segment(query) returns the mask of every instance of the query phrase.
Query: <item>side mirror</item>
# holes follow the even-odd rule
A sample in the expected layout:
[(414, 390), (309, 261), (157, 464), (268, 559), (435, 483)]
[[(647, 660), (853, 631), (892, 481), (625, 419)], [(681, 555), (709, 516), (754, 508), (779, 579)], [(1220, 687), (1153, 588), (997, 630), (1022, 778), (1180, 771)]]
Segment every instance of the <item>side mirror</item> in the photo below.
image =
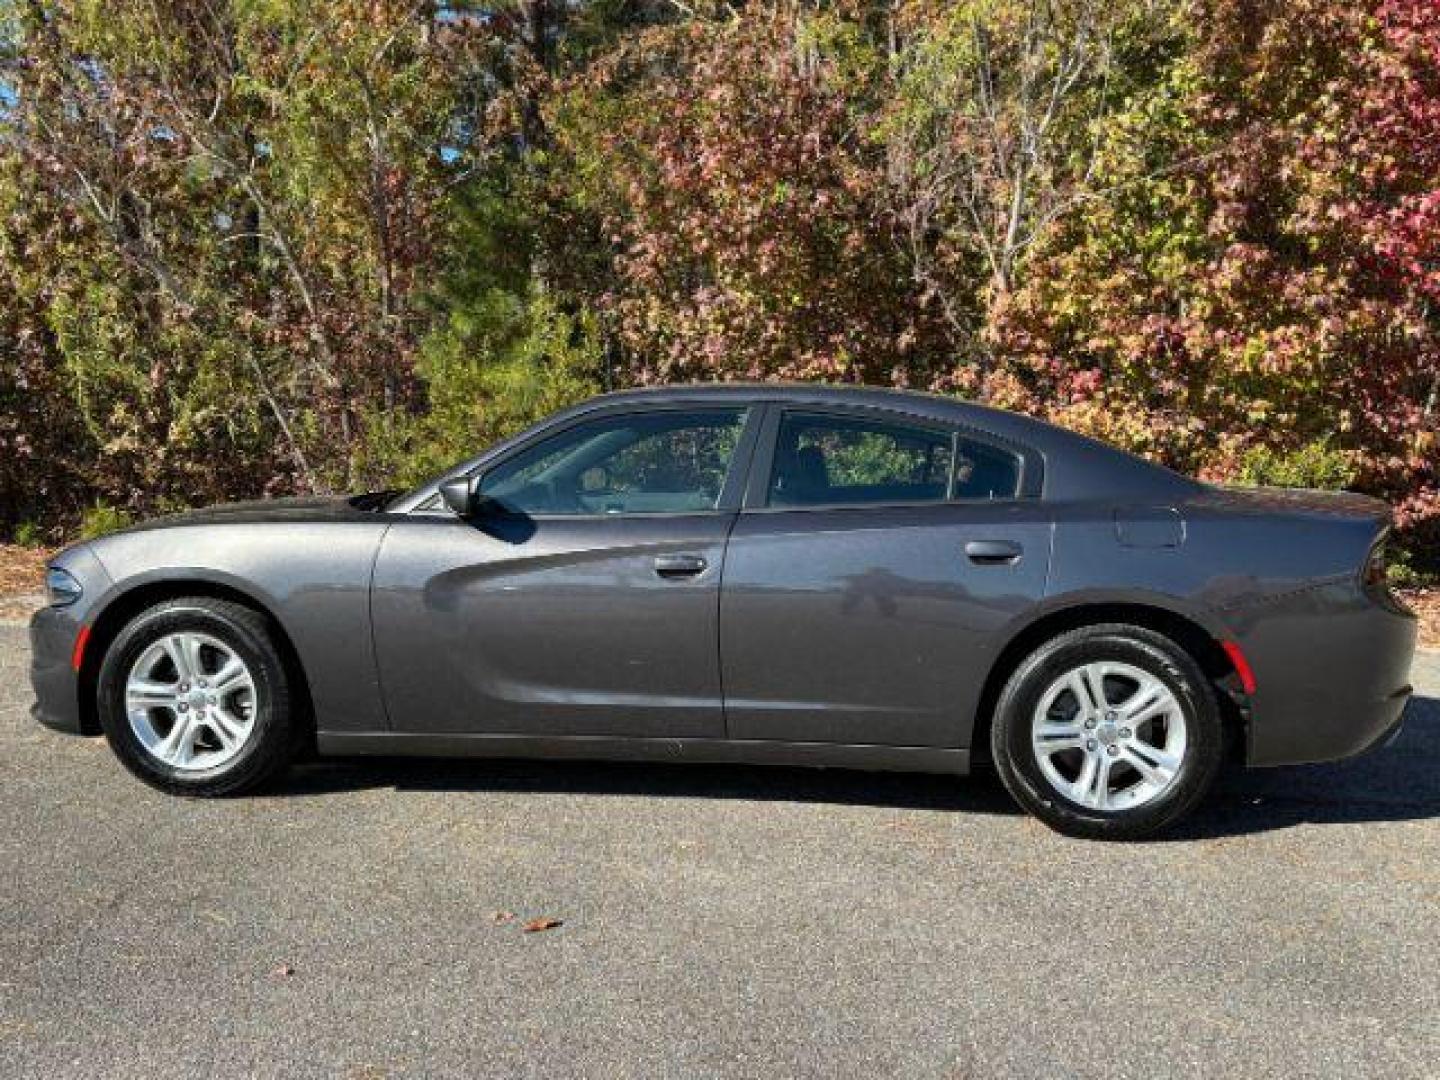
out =
[(473, 480), (467, 476), (461, 476), (442, 482), (439, 487), (439, 493), (445, 506), (460, 518), (470, 518), (476, 509), (475, 486)]

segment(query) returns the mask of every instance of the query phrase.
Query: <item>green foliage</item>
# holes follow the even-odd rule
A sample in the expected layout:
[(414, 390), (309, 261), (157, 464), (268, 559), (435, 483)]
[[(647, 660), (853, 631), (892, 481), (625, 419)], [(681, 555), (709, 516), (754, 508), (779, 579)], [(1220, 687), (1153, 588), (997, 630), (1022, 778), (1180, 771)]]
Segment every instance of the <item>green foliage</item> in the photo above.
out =
[(599, 388), (600, 346), (593, 319), (565, 314), (548, 295), (538, 292), (528, 297), (490, 294), (479, 307), (457, 309), (425, 339), (417, 363), (417, 373), (427, 389), (427, 409), (395, 426), (388, 440), (381, 435), (371, 439), (372, 473), (392, 475), (400, 484), (414, 484), (494, 442), (527, 427), (552, 412), (593, 395)]
[(1261, 445), (1250, 448), (1242, 457), (1236, 479), (1244, 484), (1300, 488), (1343, 489), (1353, 485), (1359, 470), (1350, 455), (1331, 446), (1328, 441), (1321, 440), (1303, 445), (1297, 450), (1288, 452)]
[(1391, 500), (1411, 574), (1440, 567), (1440, 14), (1432, 0), (1054, 0), (916, 0), (755, 5), (606, 0), (567, 4), (415, 4), (399, 0), (224, 0), (200, 5), (142, 0), (0, 0), (0, 536), (33, 522), (53, 534), (77, 528), (97, 504), (129, 516), (238, 497), (407, 484), (601, 387), (678, 379), (795, 378), (908, 385), (956, 393), (1044, 416), (1209, 478), (1363, 489)]
[(133, 517), (122, 509), (101, 502), (97, 503), (85, 511), (80, 524), (79, 532), (82, 539), (93, 539), (125, 528), (133, 523)]
[(625, 374), (634, 381), (776, 377), (881, 382), (923, 377), (927, 349), (944, 347), (941, 315), (926, 306), (888, 227), (882, 154), (858, 133), (882, 89), (885, 69), (873, 30), (844, 6), (832, 11), (788, 10), (652, 29), (563, 84), (547, 108), (554, 141), (550, 177), (556, 213), (572, 224), (562, 263), (561, 287), (588, 296), (626, 359)]
[(14, 534), (14, 542), (20, 546), (30, 548), (40, 548), (45, 546), (45, 534), (43, 529), (36, 521), (22, 521), (16, 526)]
[(1440, 570), (1434, 562), (1426, 562), (1423, 550), (1413, 547), (1411, 548), (1400, 548), (1392, 552), (1387, 563), (1387, 579), (1391, 587), (1399, 589), (1431, 589), (1440, 588)]

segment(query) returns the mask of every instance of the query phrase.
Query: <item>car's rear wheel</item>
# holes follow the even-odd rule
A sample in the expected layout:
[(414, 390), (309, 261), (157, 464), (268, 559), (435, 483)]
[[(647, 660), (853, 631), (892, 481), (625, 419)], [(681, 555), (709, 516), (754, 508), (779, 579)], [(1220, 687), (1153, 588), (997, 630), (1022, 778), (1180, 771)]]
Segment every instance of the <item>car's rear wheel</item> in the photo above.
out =
[(1081, 628), (1058, 637), (1042, 646), (1019, 666), (1000, 695), (992, 731), (992, 753), (1004, 784), (1021, 805), (1059, 832), (1089, 838), (1132, 839), (1150, 835), (1175, 823), (1198, 804), (1214, 780), (1222, 759), (1223, 729), (1214, 690), (1193, 658), (1167, 637), (1140, 627), (1112, 624)]
[(115, 638), (103, 660), (97, 686), (100, 721), (112, 749), (130, 771), (153, 786), (170, 793), (203, 796), (226, 795), (254, 787), (287, 766), (295, 750), (296, 724), (286, 669), (264, 616), (242, 605), (206, 597), (169, 599), (137, 615)]

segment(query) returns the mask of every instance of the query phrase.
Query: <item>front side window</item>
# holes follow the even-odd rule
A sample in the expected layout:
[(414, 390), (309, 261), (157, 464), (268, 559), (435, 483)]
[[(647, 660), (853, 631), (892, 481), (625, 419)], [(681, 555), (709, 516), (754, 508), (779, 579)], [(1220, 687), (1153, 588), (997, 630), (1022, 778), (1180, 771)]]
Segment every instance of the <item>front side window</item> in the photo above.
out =
[(566, 515), (698, 512), (716, 508), (744, 422), (743, 408), (692, 410), (668, 410), (612, 416), (580, 424), (515, 455), (483, 475), (478, 492), (511, 513), (530, 515)]
[(1020, 474), (1019, 458), (1004, 450), (936, 428), (864, 417), (791, 412), (782, 417), (767, 498), (770, 506), (843, 505), (938, 502), (951, 498), (972, 499), (1012, 498), (1016, 493)]

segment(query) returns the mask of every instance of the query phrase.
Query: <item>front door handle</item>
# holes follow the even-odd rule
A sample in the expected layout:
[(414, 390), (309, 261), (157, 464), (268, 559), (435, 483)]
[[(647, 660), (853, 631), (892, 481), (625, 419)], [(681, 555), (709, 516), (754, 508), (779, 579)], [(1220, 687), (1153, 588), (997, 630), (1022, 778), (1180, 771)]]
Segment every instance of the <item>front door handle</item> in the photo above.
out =
[(656, 574), (663, 578), (679, 578), (695, 576), (703, 572), (708, 566), (707, 560), (702, 556), (690, 554), (658, 555), (653, 564)]
[(1019, 543), (1003, 540), (980, 540), (967, 542), (965, 546), (965, 552), (970, 561), (982, 565), (1006, 565), (1016, 563), (1021, 557), (1023, 549)]

